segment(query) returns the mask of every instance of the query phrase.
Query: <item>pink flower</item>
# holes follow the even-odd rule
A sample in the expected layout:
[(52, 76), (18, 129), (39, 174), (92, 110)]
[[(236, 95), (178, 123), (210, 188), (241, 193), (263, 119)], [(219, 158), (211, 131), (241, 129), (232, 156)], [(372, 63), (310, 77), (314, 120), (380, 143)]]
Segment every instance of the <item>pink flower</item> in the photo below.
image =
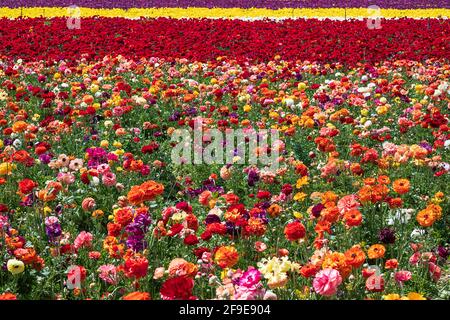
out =
[(337, 206), (339, 210), (340, 213), (343, 214), (348, 211), (359, 208), (360, 204), (357, 199), (357, 196), (353, 194), (351, 194), (343, 197), (338, 201)]
[(240, 277), (239, 281), (239, 285), (245, 287), (249, 288), (255, 286), (259, 284), (262, 276), (260, 271), (252, 267), (249, 267), (249, 269), (243, 273), (242, 277)]
[(262, 286), (258, 286), (249, 287), (241, 286), (237, 286), (236, 289), (235, 293), (233, 297), (234, 300), (259, 300), (264, 297), (264, 290)]
[(415, 252), (409, 259), (409, 263), (413, 265), (417, 265), (421, 257), (421, 254), (419, 252)]
[(101, 256), (101, 253), (97, 251), (90, 251), (88, 255), (90, 259), (94, 260), (98, 260)]
[(101, 164), (97, 166), (97, 170), (99, 173), (104, 175), (105, 174), (108, 172), (110, 172), (110, 168), (108, 164)]
[(110, 172), (107, 172), (102, 175), (102, 183), (107, 186), (114, 186), (116, 183), (116, 175), (114, 173)]
[(313, 285), (315, 292), (320, 294), (324, 296), (329, 296), (334, 295), (337, 291), (337, 287), (341, 284), (342, 280), (341, 276), (337, 270), (331, 268), (327, 268), (317, 273), (313, 282)]
[(86, 247), (90, 247), (92, 244), (93, 236), (91, 233), (84, 231), (82, 231), (76, 238), (74, 242), (74, 248), (78, 250), (79, 248)]
[(86, 198), (82, 201), (82, 209), (85, 211), (90, 211), (94, 209), (96, 205), (96, 203), (94, 199), (90, 197)]
[(165, 268), (163, 267), (159, 267), (157, 268), (156, 268), (154, 272), (153, 279), (157, 280), (158, 279), (159, 279), (163, 277), (165, 272)]
[(107, 264), (109, 265), (104, 265), (100, 266), (97, 270), (100, 274), (99, 275), (100, 279), (101, 279), (109, 284), (116, 284), (118, 279), (117, 278), (117, 267), (111, 264)]
[(406, 270), (402, 270), (397, 272), (396, 272), (394, 276), (395, 280), (400, 284), (411, 279), (411, 272), (410, 272)]
[(263, 300), (277, 300), (277, 295), (273, 292), (271, 290), (267, 290), (264, 295)]
[(256, 251), (258, 252), (262, 252), (266, 250), (267, 249), (267, 245), (264, 243), (260, 241), (256, 241), (254, 246)]
[(441, 275), (442, 274), (441, 269), (439, 266), (432, 262), (429, 262), (428, 267), (430, 274), (434, 281), (438, 281), (440, 279)]
[(57, 180), (62, 183), (67, 185), (71, 184), (75, 182), (75, 177), (74, 175), (70, 173), (66, 173), (60, 172), (59, 174), (58, 172)]

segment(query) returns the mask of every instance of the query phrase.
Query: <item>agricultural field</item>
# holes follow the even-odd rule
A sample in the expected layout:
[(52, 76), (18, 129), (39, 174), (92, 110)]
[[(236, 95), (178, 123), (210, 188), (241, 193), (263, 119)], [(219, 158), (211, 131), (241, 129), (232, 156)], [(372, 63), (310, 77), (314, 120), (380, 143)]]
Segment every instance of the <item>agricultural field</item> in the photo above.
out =
[(0, 9), (0, 300), (450, 300), (449, 240), (450, 184), (450, 5), (449, 1), (351, 0), (340, 6), (338, 0), (298, 1), (199, 0), (129, 1), (3, 0)]

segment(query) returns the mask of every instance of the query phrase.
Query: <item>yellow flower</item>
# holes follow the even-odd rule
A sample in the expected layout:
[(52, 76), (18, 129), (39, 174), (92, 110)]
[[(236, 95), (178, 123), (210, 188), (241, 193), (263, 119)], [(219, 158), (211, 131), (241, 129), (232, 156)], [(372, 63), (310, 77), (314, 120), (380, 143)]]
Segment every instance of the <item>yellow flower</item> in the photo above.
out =
[(5, 175), (10, 175), (14, 169), (16, 169), (17, 166), (14, 164), (8, 162), (4, 162), (0, 164), (0, 176)]
[(103, 140), (100, 142), (100, 146), (103, 148), (107, 148), (109, 146), (109, 142), (107, 140)]
[(294, 201), (300, 201), (300, 202), (304, 200), (307, 196), (307, 194), (303, 192), (299, 192), (295, 194), (293, 198)]
[(247, 106), (246, 104), (243, 108), (244, 112), (250, 112), (252, 108), (251, 107), (251, 106), (247, 104)]
[(0, 147), (1, 149), (4, 145), (3, 140), (0, 139)]
[(180, 222), (184, 220), (187, 214), (184, 212), (178, 212), (172, 215), (172, 219), (173, 221), (178, 223), (179, 222)]
[(303, 176), (303, 177), (297, 180), (296, 184), (296, 188), (299, 189), (303, 186), (308, 184), (308, 178), (307, 176)]
[(296, 219), (300, 219), (303, 218), (303, 217), (302, 213), (298, 212), (299, 211), (294, 211), (293, 214)]
[[(255, 8), (248, 9), (244, 8), (208, 8), (204, 7), (186, 8), (169, 8), (165, 7), (157, 8), (137, 8), (123, 9), (115, 8), (111, 9), (105, 8), (92, 8), (82, 7), (80, 10), (80, 18), (93, 16), (108, 17), (114, 17), (137, 18), (141, 17), (154, 18), (159, 17), (182, 18), (236, 18), (240, 17), (253, 18), (269, 17), (272, 18), (281, 18), (286, 17), (293, 18), (300, 17), (315, 18), (319, 17), (326, 18), (367, 18), (369, 14), (366, 8), (285, 8), (277, 9)], [(16, 8), (0, 7), (0, 16), (11, 18), (27, 17), (34, 18), (42, 16), (47, 17), (66, 17), (74, 13), (63, 7), (30, 7)], [(380, 16), (387, 18), (407, 17), (416, 18), (433, 18), (450, 16), (450, 9), (439, 8), (413, 9), (407, 10), (388, 8), (390, 9), (381, 9)], [(278, 54), (273, 58), (276, 60), (282, 59)], [(223, 59), (219, 56), (216, 61), (220, 61)]]
[(410, 300), (426, 300), (426, 299), (422, 294), (415, 292), (410, 292), (409, 294), (408, 292), (407, 298)]
[(45, 216), (46, 216), (53, 211), (52, 210), (50, 207), (46, 206), (45, 206), (43, 210)]
[(383, 295), (383, 299), (386, 300), (400, 300), (400, 295), (398, 294), (386, 294), (388, 295)]
[(307, 87), (307, 86), (304, 82), (300, 82), (298, 85), (298, 90), (302, 91), (306, 89)]
[(386, 113), (388, 111), (388, 107), (385, 105), (381, 106), (380, 106), (376, 108), (377, 114), (381, 115)]
[(95, 218), (99, 218), (103, 216), (104, 214), (104, 212), (102, 210), (98, 209), (96, 210), (92, 213), (92, 217)]
[(9, 259), (7, 263), (7, 267), (8, 271), (15, 275), (23, 272), (25, 268), (24, 264), (22, 261), (15, 259)]
[(269, 117), (273, 119), (277, 119), (279, 118), (279, 114), (276, 112), (273, 111), (269, 113)]
[(114, 152), (112, 152), (118, 156), (120, 156), (124, 154), (126, 152), (122, 149), (119, 149)]

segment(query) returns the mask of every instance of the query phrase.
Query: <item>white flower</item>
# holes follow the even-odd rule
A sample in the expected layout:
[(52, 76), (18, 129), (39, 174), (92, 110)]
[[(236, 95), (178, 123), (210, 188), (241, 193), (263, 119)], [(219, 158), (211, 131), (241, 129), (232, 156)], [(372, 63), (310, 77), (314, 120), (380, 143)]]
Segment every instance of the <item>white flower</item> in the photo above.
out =
[(16, 138), (13, 142), (13, 146), (18, 149), (19, 148), (23, 145), (22, 144), (21, 140), (17, 139)]
[(411, 236), (413, 238), (419, 237), (425, 234), (425, 231), (421, 229), (414, 229), (411, 233), (410, 237)]
[(98, 186), (100, 182), (99, 178), (94, 176), (91, 180), (90, 183), (92, 186)]
[(368, 127), (372, 125), (372, 121), (368, 120), (364, 123), (365, 128), (366, 127)]

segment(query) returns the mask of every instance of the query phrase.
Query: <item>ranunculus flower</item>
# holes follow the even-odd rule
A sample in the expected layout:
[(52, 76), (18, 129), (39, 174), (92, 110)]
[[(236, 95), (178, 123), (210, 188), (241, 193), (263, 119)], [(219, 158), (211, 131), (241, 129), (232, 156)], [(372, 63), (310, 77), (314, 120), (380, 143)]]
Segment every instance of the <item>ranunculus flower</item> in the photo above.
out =
[(316, 293), (325, 296), (331, 296), (336, 294), (338, 286), (341, 284), (342, 280), (341, 276), (337, 270), (331, 268), (327, 268), (318, 272), (315, 277), (313, 281), (313, 287)]

